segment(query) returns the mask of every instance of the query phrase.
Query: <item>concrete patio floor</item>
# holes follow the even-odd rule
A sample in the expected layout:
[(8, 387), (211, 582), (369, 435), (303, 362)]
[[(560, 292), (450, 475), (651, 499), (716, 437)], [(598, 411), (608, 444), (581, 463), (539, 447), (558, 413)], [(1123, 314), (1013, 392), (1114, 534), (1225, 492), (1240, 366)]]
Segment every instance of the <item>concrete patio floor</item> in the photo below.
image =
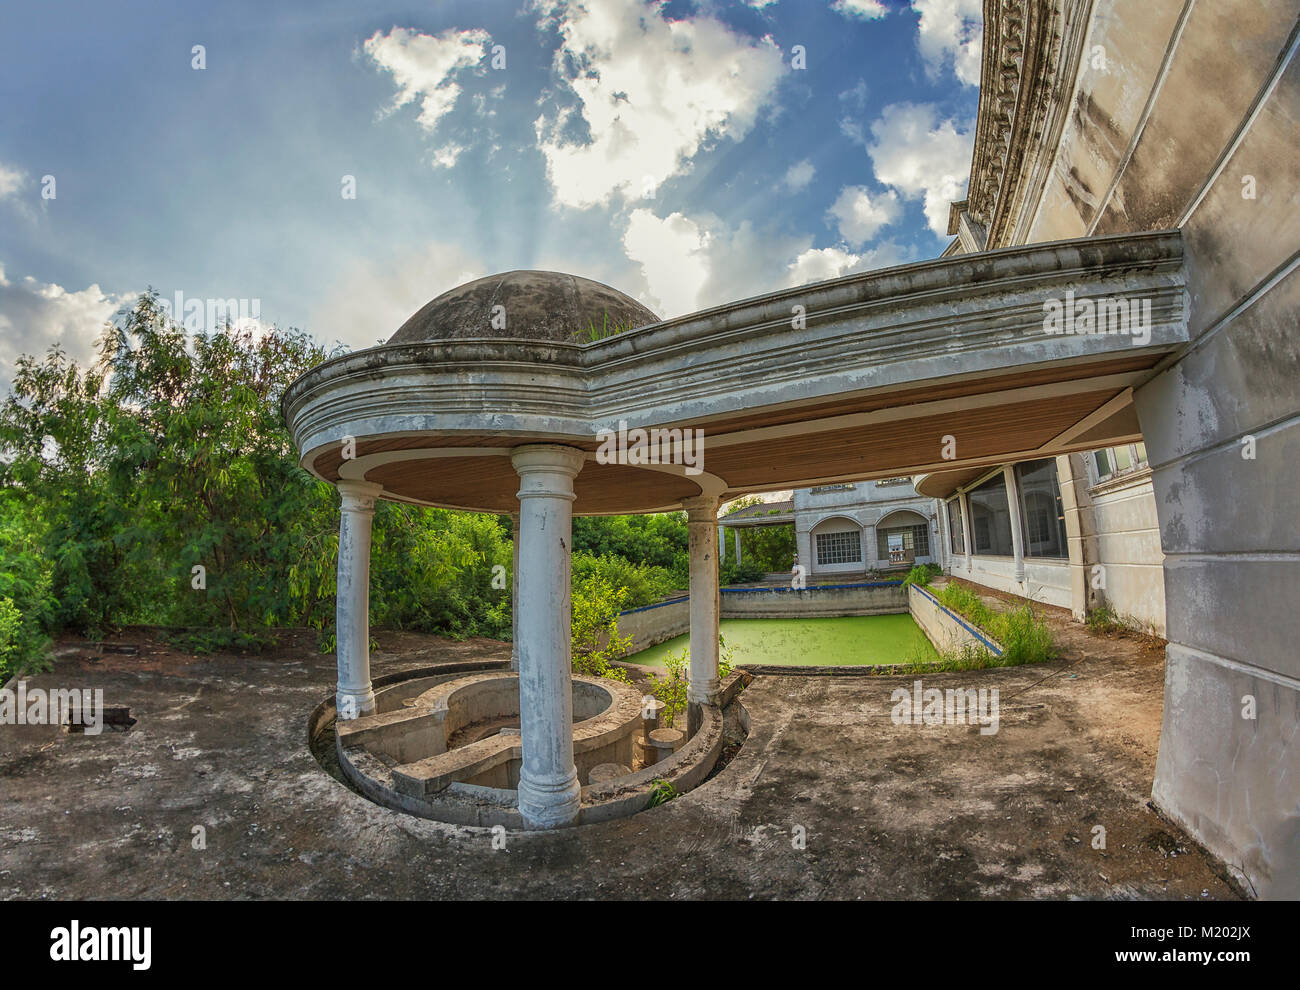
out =
[[(1147, 806), (1161, 716), (1163, 659), (1127, 640), (1095, 639), (1076, 627), (1068, 631), (1066, 657), (1050, 665), (924, 677), (926, 687), (999, 687), (1002, 725), (997, 735), (980, 735), (977, 727), (893, 725), (890, 692), (914, 679), (859, 676), (759, 676), (740, 697), (752, 719), (751, 737), (729, 765), (699, 789), (630, 819), (549, 833), (509, 833), (495, 849), (492, 832), (423, 821), (375, 806), (325, 773), (307, 749), (306, 717), (333, 688), (334, 657), (315, 654), (309, 635), (294, 636), (270, 655), (190, 657), (141, 633), (139, 655), (102, 655), (64, 643), (56, 670), (29, 681), (29, 686), (103, 687), (106, 704), (127, 704), (138, 723), (130, 732), (85, 736), (37, 726), (0, 727), (0, 898), (736, 898), (1127, 898), (1232, 899), (1240, 896), (1221, 866)], [(376, 675), (433, 663), (508, 657), (508, 644), (377, 632)], [(1095, 825), (1106, 828), (1106, 849), (1092, 848)], [(194, 827), (205, 829), (206, 849), (193, 849)], [(807, 847), (794, 848), (801, 827)]]

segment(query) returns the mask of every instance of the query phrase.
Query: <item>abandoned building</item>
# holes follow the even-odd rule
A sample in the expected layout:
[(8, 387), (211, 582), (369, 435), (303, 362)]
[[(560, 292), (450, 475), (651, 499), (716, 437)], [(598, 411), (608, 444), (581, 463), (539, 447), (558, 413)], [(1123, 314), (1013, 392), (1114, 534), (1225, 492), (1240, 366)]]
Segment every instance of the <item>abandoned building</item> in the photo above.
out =
[[(715, 742), (723, 691), (718, 672), (718, 503), (746, 494), (807, 488), (789, 511), (794, 518), (842, 487), (907, 476), (941, 514), (902, 508), (888, 515), (829, 514), (799, 533), (799, 556), (827, 569), (863, 570), (893, 550), (933, 559), (976, 582), (1083, 612), (1103, 601), (1152, 625), (1168, 639), (1163, 722), (1152, 795), (1156, 805), (1269, 898), (1300, 894), (1300, 683), (1296, 492), (1300, 485), (1300, 338), (1295, 333), (1300, 206), (1295, 167), (1297, 22), (1293, 3), (1142, 4), (1067, 0), (988, 0), (975, 151), (966, 200), (952, 205), (953, 246), (936, 259), (790, 289), (664, 321), (616, 290), (566, 274), (517, 271), (471, 283), (434, 298), (385, 344), (332, 360), (301, 377), (283, 405), (305, 469), (338, 488), (343, 507), (338, 556), (338, 707), (341, 731), (377, 740), (354, 751), (356, 779), (381, 801), (457, 820), (453, 802), (500, 797), (499, 821), (544, 829), (635, 811), (581, 776), (596, 755), (616, 764), (637, 719), (636, 699), (571, 677), (568, 631), (571, 515), (686, 510), (690, 533), (690, 739), (679, 754), (682, 790), (701, 778)], [(376, 498), (514, 515), (516, 526), (516, 671), (466, 678), (462, 701), (501, 690), (518, 693), (519, 736), (479, 740), (472, 756), (410, 748), (410, 694), (376, 694), (369, 671), (368, 592), (369, 518)], [(702, 474), (671, 464), (600, 463), (595, 436), (619, 424), (705, 431)], [(586, 343), (575, 337), (607, 317), (637, 328)], [(1136, 313), (1144, 325), (1099, 326), (1100, 314)], [(447, 690), (418, 714), (456, 710)], [(508, 314), (504, 331), (490, 326), (494, 306)], [(1058, 318), (1066, 305), (1079, 319), (1065, 331)]]

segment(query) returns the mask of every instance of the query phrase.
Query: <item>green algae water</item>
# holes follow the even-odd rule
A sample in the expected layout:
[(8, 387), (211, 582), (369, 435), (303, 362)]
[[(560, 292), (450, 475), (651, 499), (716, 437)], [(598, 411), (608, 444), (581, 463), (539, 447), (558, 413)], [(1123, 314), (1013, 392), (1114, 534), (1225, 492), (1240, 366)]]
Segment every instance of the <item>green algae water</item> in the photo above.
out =
[[(909, 614), (781, 619), (723, 619), (720, 624), (721, 632), (735, 664), (770, 664), (796, 666), (889, 664), (914, 660), (933, 661), (939, 659), (936, 651)], [(664, 658), (689, 647), (689, 635), (682, 635), (625, 658), (630, 662), (651, 666), (663, 666)]]

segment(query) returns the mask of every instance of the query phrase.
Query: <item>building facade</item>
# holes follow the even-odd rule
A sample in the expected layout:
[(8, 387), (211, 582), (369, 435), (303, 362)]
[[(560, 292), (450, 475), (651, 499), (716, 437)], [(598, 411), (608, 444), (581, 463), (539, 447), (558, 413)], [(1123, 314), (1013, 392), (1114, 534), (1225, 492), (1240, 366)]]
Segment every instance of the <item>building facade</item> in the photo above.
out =
[(1090, 451), (993, 466), (961, 482), (938, 483), (934, 477), (917, 479), (922, 490), (942, 498), (942, 537), (949, 571), (956, 576), (1035, 601), (1066, 608), (1081, 621), (1090, 610), (1106, 606), (1126, 624), (1163, 636), (1165, 631), (1163, 565), (1151, 472), (1143, 442)]
[(719, 522), (720, 546), (724, 559), (738, 562), (744, 559), (739, 536), (743, 529), (756, 526), (793, 525), (796, 538), (796, 562), (804, 566), (806, 578), (860, 578), (869, 572), (908, 568), (921, 563), (945, 564), (945, 544), (942, 537), (938, 500), (918, 494), (909, 477), (894, 477), (873, 481), (831, 484), (793, 490), (792, 498), (750, 506), (722, 516)]

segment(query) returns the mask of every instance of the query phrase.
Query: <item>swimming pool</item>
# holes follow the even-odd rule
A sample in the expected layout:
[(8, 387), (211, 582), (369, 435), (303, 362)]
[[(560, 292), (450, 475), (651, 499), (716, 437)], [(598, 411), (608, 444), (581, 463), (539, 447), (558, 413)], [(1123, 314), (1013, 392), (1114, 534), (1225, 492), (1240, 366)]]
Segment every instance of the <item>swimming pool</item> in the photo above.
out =
[[(720, 630), (735, 664), (771, 664), (795, 666), (830, 665), (863, 665), (897, 663), (913, 660), (937, 661), (938, 654), (909, 613), (884, 615), (783, 619), (721, 619)], [(625, 658), (629, 662), (651, 666), (664, 666), (664, 658), (687, 648), (689, 635), (681, 635)]]

